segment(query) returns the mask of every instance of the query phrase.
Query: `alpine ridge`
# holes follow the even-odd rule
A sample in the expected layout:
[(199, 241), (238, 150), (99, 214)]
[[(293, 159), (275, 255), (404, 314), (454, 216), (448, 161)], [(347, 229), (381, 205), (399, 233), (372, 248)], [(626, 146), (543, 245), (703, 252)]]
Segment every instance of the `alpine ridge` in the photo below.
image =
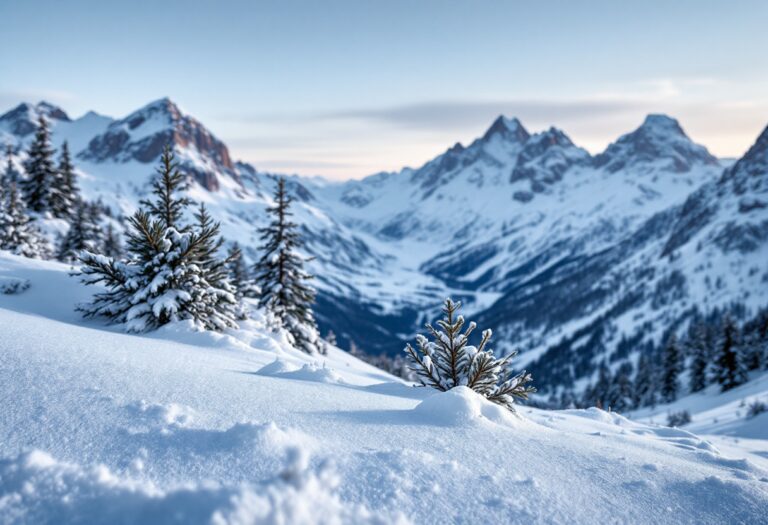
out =
[[(468, 314), (493, 330), (500, 351), (519, 350), (521, 366), (530, 366), (543, 392), (580, 389), (593, 379), (601, 362), (616, 367), (635, 360), (646, 343), (659, 344), (665, 327), (688, 320), (696, 308), (706, 310), (738, 302), (749, 308), (764, 306), (768, 297), (768, 204), (768, 131), (733, 165), (719, 160), (689, 138), (677, 120), (664, 115), (649, 115), (640, 126), (593, 156), (556, 127), (530, 133), (518, 119), (498, 116), (483, 135), (467, 145), (458, 143), (420, 167), (380, 173), (358, 180), (339, 182), (289, 176), (288, 188), (296, 197), (297, 222), (302, 224), (318, 292), (316, 315), (322, 332), (332, 328), (342, 347), (365, 344), (364, 352), (397, 355), (426, 319), (435, 317), (445, 296), (463, 300)], [(192, 182), (190, 197), (204, 202), (222, 222), (222, 235), (240, 244), (248, 261), (257, 259), (255, 227), (264, 223), (275, 176), (233, 159), (223, 141), (165, 97), (117, 120), (91, 112), (75, 120), (50, 103), (23, 104), (0, 116), (0, 140), (12, 144), (20, 163), (39, 114), (49, 119), (56, 148), (66, 139), (77, 161), (83, 193), (90, 199), (99, 199), (119, 216), (131, 213), (146, 192), (153, 165), (165, 144), (171, 144)], [(620, 342), (629, 339), (637, 342), (629, 351)]]

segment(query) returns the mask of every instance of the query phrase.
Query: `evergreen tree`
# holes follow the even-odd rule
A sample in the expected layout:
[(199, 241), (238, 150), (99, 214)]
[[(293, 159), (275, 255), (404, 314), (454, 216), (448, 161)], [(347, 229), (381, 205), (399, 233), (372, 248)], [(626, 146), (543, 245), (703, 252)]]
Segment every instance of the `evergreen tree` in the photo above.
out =
[(53, 159), (54, 152), (51, 146), (48, 124), (45, 118), (41, 115), (38, 121), (38, 127), (33, 141), (30, 148), (25, 166), (27, 177), (22, 185), (26, 205), (32, 211), (40, 213), (47, 211), (58, 198), (59, 193), (56, 183), (58, 178)]
[(217, 330), (236, 325), (232, 313), (235, 299), (227, 282), (222, 262), (216, 259), (215, 253), (219, 246), (218, 227), (210, 218), (204, 208), (199, 212), (197, 228), (182, 223), (183, 214), (188, 201), (177, 194), (183, 188), (184, 178), (179, 173), (170, 148), (165, 148), (157, 178), (153, 186), (154, 201), (148, 202), (149, 212), (141, 209), (130, 218), (127, 242), (128, 259), (120, 261), (98, 254), (83, 252), (80, 259), (83, 265), (81, 271), (83, 281), (88, 284), (102, 283), (108, 290), (95, 294), (93, 302), (80, 308), (86, 316), (104, 316), (115, 322), (126, 323), (127, 331), (147, 331), (173, 321), (190, 320), (199, 328)]
[(723, 392), (731, 389), (742, 384), (746, 381), (746, 373), (743, 367), (739, 354), (738, 328), (730, 315), (726, 314), (723, 324), (722, 331), (722, 338), (719, 346), (719, 350), (716, 364), (717, 366), (717, 380), (720, 385)]
[(463, 316), (456, 314), (462, 303), (446, 299), (443, 311), (445, 315), (444, 319), (438, 321), (438, 330), (428, 323), (426, 327), (434, 338), (434, 342), (430, 342), (423, 335), (417, 335), (417, 350), (408, 344), (405, 349), (412, 362), (412, 370), (422, 384), (442, 391), (446, 391), (458, 386), (466, 386), (495, 403), (505, 407), (514, 412), (514, 398), (525, 399), (536, 389), (525, 385), (533, 378), (524, 371), (515, 375), (511, 371), (511, 360), (516, 353), (497, 359), (491, 350), (486, 348), (492, 334), (491, 329), (483, 330), (480, 344), (476, 347), (467, 344), (470, 335), (476, 326), (473, 322), (464, 330), (465, 322)]
[(711, 354), (707, 339), (706, 326), (702, 321), (695, 326), (692, 335), (692, 340), (690, 344), (690, 350), (692, 357), (689, 380), (690, 392), (698, 392), (704, 389), (708, 385), (707, 371), (711, 358)]
[(28, 215), (14, 179), (10, 178), (10, 182), (3, 201), (0, 205), (0, 249), (10, 251), (18, 255), (33, 258), (46, 258), (49, 254), (49, 248), (47, 242), (35, 227), (32, 218)]
[(637, 371), (635, 376), (633, 397), (634, 407), (637, 408), (644, 406), (655, 406), (657, 388), (655, 378), (654, 368), (646, 351), (639, 356)]
[(363, 352), (357, 344), (356, 344), (354, 340), (350, 340), (349, 343), (348, 353), (351, 355), (362, 359), (363, 356), (367, 355), (364, 351)]
[(68, 218), (73, 216), (80, 200), (76, 180), (67, 142), (63, 142), (58, 168), (50, 196), (50, 209), (54, 216), (61, 218)]
[(324, 339), (329, 344), (333, 346), (337, 346), (337, 339), (335, 334), (332, 330), (328, 330)]
[(239, 244), (236, 242), (230, 246), (226, 260), (230, 280), (236, 289), (237, 296), (240, 298), (255, 298), (259, 297), (259, 290), (251, 277)]
[(101, 251), (101, 241), (102, 231), (98, 223), (95, 223), (91, 210), (88, 204), (82, 201), (78, 201), (75, 206), (73, 215), (70, 220), (70, 227), (67, 233), (63, 238), (58, 249), (57, 258), (62, 261), (67, 262), (72, 262), (78, 260), (81, 251), (86, 250), (93, 252), (97, 252)]
[(633, 370), (631, 363), (623, 363), (618, 369), (612, 383), (608, 393), (608, 399), (609, 405), (613, 410), (621, 412), (631, 409), (633, 403), (632, 399), (634, 388), (631, 378)]
[(598, 378), (591, 390), (591, 395), (590, 404), (602, 409), (606, 409), (610, 408), (610, 405), (608, 397), (613, 382), (613, 378), (610, 369), (604, 361), (600, 365), (598, 371)]
[(123, 255), (123, 250), (119, 235), (116, 231), (111, 221), (106, 224), (107, 225), (103, 235), (102, 253), (106, 256), (115, 259), (121, 258)]
[(226, 260), (219, 258), (218, 254), (223, 244), (223, 240), (220, 235), (220, 224), (214, 221), (202, 203), (195, 217), (197, 221), (196, 229), (197, 243), (197, 248), (194, 253), (194, 259), (200, 270), (202, 278), (208, 287), (197, 287), (193, 303), (196, 310), (194, 317), (205, 320), (205, 324), (220, 330), (230, 327), (237, 327), (235, 319), (242, 314), (240, 302), (236, 296), (236, 290), (230, 281)]
[(10, 191), (10, 187), (12, 183), (18, 183), (18, 174), (14, 167), (12, 158), (13, 156), (13, 151), (12, 146), (8, 145), (6, 152), (7, 160), (5, 169), (2, 175), (0, 175), (0, 210), (9, 197)]
[(293, 214), (289, 211), (292, 198), (286, 193), (285, 180), (281, 176), (278, 180), (274, 198), (275, 204), (267, 210), (272, 217), (270, 224), (260, 230), (263, 254), (255, 267), (256, 282), (261, 290), (259, 305), (268, 309), (276, 322), (288, 332), (294, 345), (307, 353), (322, 352), (323, 348), (318, 333), (311, 306), (314, 301), (316, 291), (307, 283), (312, 277), (303, 268), (306, 261), (296, 250), (301, 247), (301, 241), (296, 224), (288, 218)]
[(151, 192), (155, 199), (143, 199), (140, 204), (145, 208), (149, 216), (161, 222), (161, 226), (166, 229), (173, 229), (181, 233), (189, 229), (189, 226), (185, 226), (181, 222), (184, 212), (191, 202), (188, 198), (179, 194), (188, 189), (188, 183), (186, 177), (179, 171), (172, 148), (166, 146), (161, 156), (161, 164), (157, 171), (157, 176), (153, 179)]
[(681, 354), (676, 335), (673, 332), (669, 337), (665, 346), (662, 358), (661, 394), (663, 401), (669, 403), (676, 400), (680, 389), (679, 376), (681, 372), (682, 366)]

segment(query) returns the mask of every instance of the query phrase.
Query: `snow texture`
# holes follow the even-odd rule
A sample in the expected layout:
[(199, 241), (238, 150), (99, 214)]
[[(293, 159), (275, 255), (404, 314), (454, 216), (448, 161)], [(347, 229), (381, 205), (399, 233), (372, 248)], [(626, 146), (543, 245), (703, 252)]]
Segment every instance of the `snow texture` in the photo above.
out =
[[(259, 316), (226, 333), (194, 332), (186, 323), (173, 323), (156, 332), (137, 336), (79, 317), (73, 305), (91, 292), (68, 275), (68, 266), (0, 253), (0, 277), (30, 281), (31, 287), (19, 295), (0, 295), (0, 397), (8, 401), (0, 407), (0, 523), (408, 523), (762, 523), (768, 506), (768, 469), (759, 459), (768, 456), (766, 437), (749, 439), (749, 452), (732, 440), (719, 445), (688, 431), (639, 422), (597, 409), (549, 411), (521, 407), (516, 417), (462, 387), (441, 393), (404, 384), (332, 347), (326, 356), (310, 356), (287, 345), (280, 333), (270, 333)], [(716, 399), (737, 403), (740, 397), (765, 397), (768, 386), (765, 379), (736, 388)], [(678, 406), (716, 398), (708, 390), (698, 398), (680, 398)], [(740, 432), (755, 437), (764, 419), (746, 424)], [(719, 431), (703, 417), (704, 432)]]

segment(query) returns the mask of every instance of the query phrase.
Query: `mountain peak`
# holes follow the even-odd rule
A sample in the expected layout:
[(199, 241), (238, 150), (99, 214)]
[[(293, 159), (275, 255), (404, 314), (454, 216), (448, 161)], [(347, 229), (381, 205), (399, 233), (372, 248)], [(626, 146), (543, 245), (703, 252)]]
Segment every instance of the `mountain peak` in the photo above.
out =
[(95, 162), (111, 161), (116, 162), (126, 162), (133, 160), (143, 163), (155, 163), (167, 145), (172, 145), (187, 173), (194, 176), (197, 181), (208, 190), (214, 191), (219, 188), (218, 176), (223, 175), (236, 176), (235, 169), (226, 146), (199, 122), (181, 111), (177, 104), (168, 97), (164, 97), (149, 103), (122, 119), (112, 122), (104, 133), (93, 138), (86, 149), (80, 154), (81, 158)]
[(65, 121), (69, 122), (71, 120), (65, 111), (59, 107), (53, 104), (49, 103), (45, 101), (41, 101), (35, 105), (34, 109), (37, 113), (45, 116), (50, 119)]
[(646, 169), (654, 169), (654, 166), (667, 168), (671, 164), (672, 170), (679, 173), (687, 172), (696, 164), (712, 165), (718, 162), (716, 158), (710, 154), (706, 148), (691, 141), (676, 119), (663, 114), (649, 114), (638, 128), (632, 132), (622, 136), (602, 153), (595, 157), (595, 166), (604, 167), (610, 172), (616, 172), (626, 168), (642, 166)]
[(637, 131), (650, 131), (662, 133), (668, 133), (676, 135), (680, 135), (687, 138), (687, 136), (677, 120), (665, 114), (648, 114), (645, 119)]
[(0, 121), (11, 133), (20, 137), (26, 136), (34, 132), (37, 128), (39, 116), (43, 116), (50, 121), (59, 121), (70, 122), (71, 120), (67, 114), (59, 107), (44, 101), (42, 101), (34, 105), (27, 103), (22, 103), (0, 116)]
[(742, 158), (737, 161), (734, 165), (724, 172), (721, 182), (732, 181), (734, 191), (738, 194), (744, 194), (750, 192), (753, 194), (768, 192), (768, 127), (766, 127), (758, 137), (756, 141)]
[(499, 136), (505, 140), (513, 140), (519, 142), (524, 142), (531, 136), (528, 132), (517, 118), (510, 118), (500, 115), (495, 120), (483, 136), (483, 140), (488, 140), (495, 136)]

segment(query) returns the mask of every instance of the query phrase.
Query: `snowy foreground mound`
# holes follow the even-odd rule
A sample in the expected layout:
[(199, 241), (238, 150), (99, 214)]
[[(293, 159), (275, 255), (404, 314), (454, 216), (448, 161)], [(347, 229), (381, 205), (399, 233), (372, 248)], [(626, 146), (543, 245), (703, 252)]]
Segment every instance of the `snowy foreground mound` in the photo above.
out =
[(169, 327), (149, 336), (126, 335), (115, 328), (81, 320), (72, 307), (89, 294), (59, 265), (0, 255), (0, 281), (27, 283), (0, 297), (0, 523), (453, 523), (761, 523), (768, 514), (768, 472), (759, 461), (719, 452), (710, 442), (685, 431), (638, 423), (596, 409), (551, 412), (522, 408), (513, 416), (463, 388), (440, 394), (409, 387), (333, 348), (325, 358), (309, 359), (264, 330), (257, 319), (228, 334), (193, 333), (184, 326)]

